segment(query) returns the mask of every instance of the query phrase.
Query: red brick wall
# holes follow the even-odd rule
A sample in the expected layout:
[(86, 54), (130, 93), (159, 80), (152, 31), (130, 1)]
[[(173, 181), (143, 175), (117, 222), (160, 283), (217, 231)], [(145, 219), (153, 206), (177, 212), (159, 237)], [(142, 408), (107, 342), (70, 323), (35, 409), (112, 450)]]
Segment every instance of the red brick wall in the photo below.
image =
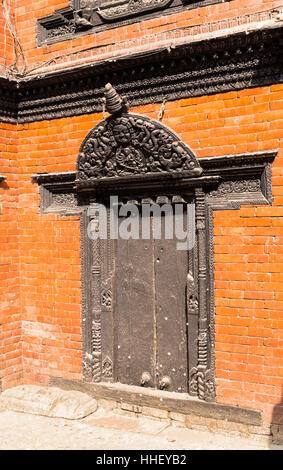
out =
[[(283, 107), (283, 85), (274, 86), (180, 100), (166, 103), (163, 123), (177, 132), (199, 157), (235, 154), (268, 150), (278, 150), (278, 156), (272, 167), (272, 175), (274, 202), (272, 206), (243, 207), (238, 211), (216, 212), (214, 216), (216, 331), (216, 377), (218, 402), (249, 407), (264, 410), (264, 421), (269, 421), (273, 406), (281, 401), (283, 378), (283, 336), (282, 332), (283, 276), (283, 152), (282, 147)], [(74, 170), (80, 144), (90, 129), (103, 117), (99, 114), (25, 124), (16, 127), (1, 124), (0, 135), (2, 149), (0, 174), (7, 174), (7, 186), (2, 184), (0, 192), (2, 209), (0, 218), (1, 239), (0, 287), (3, 323), (3, 359), (1, 369), (3, 388), (22, 380), (26, 383), (48, 383), (50, 375), (81, 380), (80, 246), (78, 218), (39, 214), (39, 187), (30, 181), (33, 173)], [(62, 67), (70, 66), (77, 60), (96, 60), (99, 52), (111, 42), (116, 54), (121, 53), (128, 41), (147, 36), (144, 47), (148, 47), (152, 33), (173, 32), (188, 26), (268, 9), (281, 4), (281, 1), (259, 1), (235, 0), (135, 24), (41, 48), (36, 48), (35, 35), (36, 19), (68, 5), (68, 2), (38, 0), (33, 7), (25, 0), (18, 0), (16, 4), (17, 31), (23, 45), (29, 69), (62, 54), (73, 53), (68, 59), (59, 59), (54, 63)], [(156, 119), (160, 108), (159, 103), (130, 110)], [(79, 52), (90, 47), (86, 53)], [(133, 47), (127, 52), (136, 52)]]
[(16, 385), (22, 380), (22, 360), (21, 337), (21, 314), (19, 288), (19, 267), (18, 230), (17, 213), (18, 191), (17, 162), (17, 133), (14, 126), (7, 124), (0, 124), (0, 174), (7, 177), (6, 181), (0, 185), (0, 205), (1, 209), (0, 216), (0, 379), (4, 388)]
[(18, 151), (19, 165), (21, 169), (19, 196), (19, 207), (18, 220), (20, 237), (21, 291), (23, 330), (22, 336), (24, 376), (25, 383), (43, 383), (48, 384), (50, 375), (73, 379), (81, 379), (81, 324), (80, 307), (81, 301), (80, 278), (80, 230), (78, 217), (60, 217), (56, 215), (39, 215), (39, 185), (31, 183), (31, 173), (74, 170), (79, 147), (86, 133), (93, 125), (93, 116), (88, 116), (22, 125), (18, 127), (19, 143)]
[[(8, 66), (12, 64), (14, 59), (14, 51), (12, 38), (7, 24), (5, 20), (4, 15), (3, 7), (1, 4), (0, 9), (0, 75), (3, 75), (4, 71), (3, 64)], [(15, 24), (15, 0), (6, 0), (7, 9), (10, 14), (10, 18), (12, 25)]]
[[(163, 122), (179, 134), (183, 141), (193, 149), (198, 157), (233, 154), (278, 149), (278, 156), (272, 167), (272, 175), (274, 202), (272, 206), (242, 207), (240, 211), (214, 212), (215, 253), (216, 356), (217, 398), (219, 402), (250, 407), (264, 410), (267, 421), (275, 403), (280, 403), (283, 379), (282, 355), (283, 351), (282, 317), (283, 297), (283, 193), (282, 189), (283, 173), (282, 129), (283, 125), (283, 84), (267, 87), (170, 102), (166, 104)], [(80, 299), (80, 258), (79, 225), (77, 218), (63, 218), (53, 215), (39, 215), (39, 203), (38, 186), (31, 183), (30, 175), (37, 172), (45, 172), (75, 170), (76, 159), (81, 142), (87, 133), (102, 117), (90, 115), (19, 126), (19, 165), (21, 169), (19, 195), (19, 217), (21, 280), (21, 295), (23, 322), (23, 356), (25, 382), (48, 382), (49, 375), (80, 379), (81, 368)], [(157, 119), (160, 103), (131, 109)]]

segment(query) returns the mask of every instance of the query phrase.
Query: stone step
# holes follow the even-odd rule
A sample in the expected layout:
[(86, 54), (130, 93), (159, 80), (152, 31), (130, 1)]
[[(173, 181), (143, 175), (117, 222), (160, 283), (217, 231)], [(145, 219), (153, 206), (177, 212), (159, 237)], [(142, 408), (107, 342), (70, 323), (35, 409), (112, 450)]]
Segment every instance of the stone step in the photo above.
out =
[(5, 409), (13, 411), (59, 418), (74, 419), (81, 419), (95, 412), (98, 408), (97, 401), (88, 395), (78, 391), (66, 391), (56, 387), (44, 387), (33, 385), (23, 385), (8, 389), (0, 394), (0, 409)]

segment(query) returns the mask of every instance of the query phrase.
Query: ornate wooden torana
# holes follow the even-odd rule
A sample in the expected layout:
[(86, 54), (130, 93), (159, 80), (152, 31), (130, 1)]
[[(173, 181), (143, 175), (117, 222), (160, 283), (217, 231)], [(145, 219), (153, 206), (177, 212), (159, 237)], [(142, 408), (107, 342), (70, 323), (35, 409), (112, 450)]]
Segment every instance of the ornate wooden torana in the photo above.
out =
[(166, 174), (198, 176), (202, 173), (200, 166), (191, 150), (170, 130), (158, 122), (141, 115), (128, 113), (125, 99), (121, 99), (109, 83), (106, 87), (105, 99), (107, 112), (112, 113), (110, 117), (99, 124), (88, 134), (81, 147), (77, 167), (77, 183), (78, 187), (95, 183), (101, 178), (121, 177), (131, 175), (155, 176), (159, 173)]

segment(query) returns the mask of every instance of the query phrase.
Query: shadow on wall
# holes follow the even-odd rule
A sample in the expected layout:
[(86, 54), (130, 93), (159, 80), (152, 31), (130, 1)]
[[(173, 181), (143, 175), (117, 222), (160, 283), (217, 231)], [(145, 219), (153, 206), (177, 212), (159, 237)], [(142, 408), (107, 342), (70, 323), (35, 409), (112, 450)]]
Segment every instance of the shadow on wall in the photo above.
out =
[(271, 426), (271, 432), (270, 445), (279, 444), (283, 445), (283, 387), (282, 385), (281, 402), (274, 406), (272, 415)]

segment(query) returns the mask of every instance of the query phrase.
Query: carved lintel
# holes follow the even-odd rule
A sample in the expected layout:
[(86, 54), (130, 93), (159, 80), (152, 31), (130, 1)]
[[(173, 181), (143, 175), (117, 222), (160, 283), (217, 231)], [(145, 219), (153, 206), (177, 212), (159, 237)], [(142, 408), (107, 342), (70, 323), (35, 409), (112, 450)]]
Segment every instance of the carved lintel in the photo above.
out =
[[(117, 0), (113, 1), (101, 0), (70, 0), (70, 6), (56, 11), (52, 15), (40, 19), (38, 23), (38, 35), (39, 42), (47, 41), (51, 41), (86, 31), (95, 27), (105, 28), (109, 27), (109, 23), (120, 23), (126, 20), (138, 18), (141, 15), (153, 13), (161, 11), (170, 7), (171, 5), (179, 2), (175, 0)], [(221, 0), (213, 0), (217, 2)]]
[[(38, 35), (39, 43), (47, 41), (52, 42), (56, 40), (64, 40), (69, 35), (79, 34), (81, 35), (90, 28), (94, 28), (95, 32), (121, 25), (129, 24), (139, 21), (143, 18), (147, 19), (159, 16), (163, 14), (177, 13), (186, 10), (227, 1), (231, 0), (116, 0), (112, 1), (102, 0), (70, 0), (70, 6), (56, 11), (52, 15), (38, 20)], [(273, 8), (259, 12), (249, 13), (233, 18), (228, 18), (212, 22), (206, 22), (202, 25), (190, 26), (184, 30), (190, 29), (197, 30), (198, 34), (214, 32), (219, 29), (225, 30), (243, 26), (249, 28), (253, 25), (271, 21), (278, 22), (282, 16), (282, 12)], [(71, 34), (67, 27), (65, 30), (62, 26), (70, 26), (72, 23), (75, 30)], [(73, 20), (73, 13), (76, 13), (75, 20)]]
[(68, 192), (64, 193), (58, 192), (60, 193), (54, 193), (53, 196), (52, 204), (56, 205), (57, 206), (66, 206), (68, 207), (77, 205), (77, 201), (76, 196), (74, 193)]
[(208, 191), (206, 195), (206, 201), (214, 210), (233, 209), (239, 209), (242, 204), (272, 204), (271, 171), (271, 164), (276, 157), (277, 151), (264, 151), (266, 152), (249, 153), (222, 157), (208, 158), (203, 158), (200, 162), (205, 174), (221, 175), (222, 181), (216, 186)]

